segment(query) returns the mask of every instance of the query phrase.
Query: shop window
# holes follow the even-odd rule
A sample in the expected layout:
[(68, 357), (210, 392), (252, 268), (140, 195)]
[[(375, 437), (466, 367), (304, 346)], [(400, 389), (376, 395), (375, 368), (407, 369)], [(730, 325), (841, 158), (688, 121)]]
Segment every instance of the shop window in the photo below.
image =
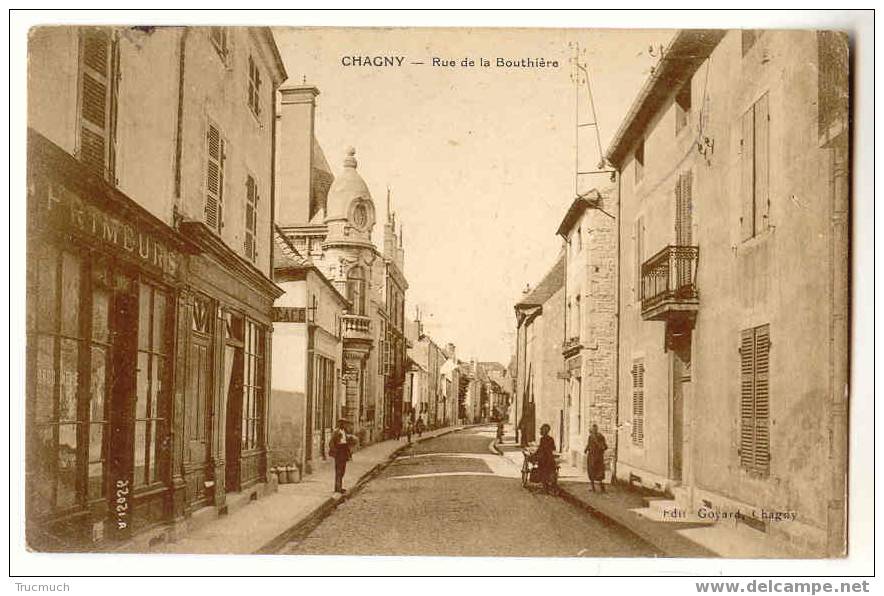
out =
[(32, 514), (39, 516), (81, 506), (88, 499), (102, 498), (103, 493), (105, 424), (108, 351), (108, 305), (106, 292), (96, 290), (90, 314), (84, 288), (88, 288), (88, 270), (78, 255), (42, 246), (34, 257), (30, 302), (35, 305), (28, 331), (28, 344), (32, 351), (31, 390), (28, 405), (33, 422), (28, 457), (28, 500)]
[(241, 434), (242, 438), (241, 451), (248, 451), (256, 449), (262, 446), (262, 421), (264, 401), (264, 331), (260, 325), (248, 320), (245, 324), (243, 395), (242, 420)]
[(331, 428), (335, 425), (333, 421), (334, 411), (334, 361), (326, 357), (317, 355), (314, 361), (314, 392), (317, 411), (314, 418), (314, 429), (320, 431), (324, 428)]
[(79, 121), (78, 129), (79, 141), (79, 157), (86, 167), (109, 181), (113, 182), (114, 160), (114, 134), (116, 107), (116, 84), (119, 61), (117, 53), (117, 47), (110, 30), (106, 28), (84, 28), (81, 32), (80, 42)]
[(256, 245), (257, 231), (257, 211), (258, 195), (257, 184), (255, 180), (252, 176), (247, 176), (246, 185), (245, 224), (245, 237), (244, 246), (246, 258), (252, 262), (255, 262), (257, 258), (257, 249)]
[(110, 292), (104, 288), (96, 287), (92, 293), (92, 299), (90, 373), (89, 420), (88, 433), (87, 496), (89, 500), (101, 499), (105, 494), (105, 483), (107, 460), (106, 448), (108, 421), (109, 382), (110, 378), (108, 372), (111, 368), (111, 340), (109, 320), (110, 306)]
[(143, 282), (139, 284), (139, 316), (137, 342), (136, 391), (134, 417), (134, 486), (142, 486), (161, 481), (160, 470), (162, 465), (163, 445), (162, 437), (165, 431), (165, 415), (164, 410), (168, 371), (168, 313), (167, 297), (160, 289)]

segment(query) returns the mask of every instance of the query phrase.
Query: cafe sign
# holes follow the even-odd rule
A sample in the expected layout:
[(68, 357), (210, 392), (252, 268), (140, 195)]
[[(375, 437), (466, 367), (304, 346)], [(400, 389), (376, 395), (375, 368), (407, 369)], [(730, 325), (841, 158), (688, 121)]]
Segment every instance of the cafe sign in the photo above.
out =
[(126, 221), (94, 205), (86, 203), (83, 199), (60, 184), (49, 184), (40, 212), (58, 226), (88, 237), (107, 247), (118, 251), (140, 261), (143, 265), (160, 270), (167, 275), (174, 276), (178, 274), (181, 260), (180, 253), (171, 249), (154, 234), (140, 226)]
[(302, 307), (273, 307), (273, 322), (300, 323), (306, 323), (306, 309)]

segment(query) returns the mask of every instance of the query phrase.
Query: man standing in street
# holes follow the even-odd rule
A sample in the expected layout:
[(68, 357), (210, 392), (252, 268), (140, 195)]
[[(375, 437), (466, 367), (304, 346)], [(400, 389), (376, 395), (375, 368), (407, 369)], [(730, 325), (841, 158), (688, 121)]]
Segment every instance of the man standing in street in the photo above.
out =
[(339, 419), (338, 425), (331, 438), (329, 452), (335, 460), (335, 491), (342, 494), (346, 492), (342, 485), (347, 463), (351, 458), (351, 443), (355, 442), (355, 438), (348, 431), (348, 421), (345, 419)]

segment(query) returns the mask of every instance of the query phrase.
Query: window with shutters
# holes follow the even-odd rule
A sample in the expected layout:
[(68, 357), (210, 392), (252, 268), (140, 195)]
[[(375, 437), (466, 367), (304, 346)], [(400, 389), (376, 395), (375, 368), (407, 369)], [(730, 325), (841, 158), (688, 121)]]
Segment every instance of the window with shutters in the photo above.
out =
[(210, 40), (222, 61), (226, 64), (228, 56), (228, 32), (226, 28), (222, 27), (209, 27), (209, 34)]
[(224, 165), (226, 157), (225, 141), (219, 128), (213, 123), (209, 121), (207, 129), (207, 165), (205, 217), (205, 222), (210, 228), (219, 233), (223, 227), (224, 174)]
[(246, 185), (245, 226), (245, 234), (244, 245), (245, 255), (251, 262), (255, 262), (257, 258), (257, 249), (256, 245), (257, 231), (257, 211), (258, 195), (257, 184), (255, 180), (252, 176), (247, 176)]
[(676, 241), (677, 246), (692, 246), (692, 173), (688, 171), (679, 174), (676, 185), (675, 193), (676, 199), (676, 219), (675, 223)]
[(260, 116), (261, 111), (260, 98), (261, 80), (260, 71), (254, 59), (250, 55), (249, 60), (248, 104), (255, 116)]
[(645, 162), (644, 149), (645, 144), (643, 138), (639, 140), (639, 141), (634, 152), (634, 157), (635, 177), (634, 182), (636, 185), (640, 183), (643, 178), (644, 160)]
[(644, 381), (645, 367), (643, 359), (635, 359), (633, 363), (631, 374), (632, 374), (632, 425), (631, 436), (633, 444), (637, 446), (644, 446)]
[(742, 116), (741, 159), (741, 234), (743, 241), (752, 238), (766, 230), (769, 226), (770, 199), (769, 194), (769, 135), (770, 121), (768, 96), (766, 93)]
[(116, 111), (117, 75), (119, 62), (117, 46), (110, 29), (100, 28), (88, 28), (82, 30), (80, 42), (80, 56), (79, 113), (78, 136), (79, 140), (78, 155), (87, 168), (114, 184), (114, 135)]
[(640, 302), (642, 298), (642, 265), (644, 260), (645, 242), (645, 226), (643, 216), (639, 216), (636, 220), (634, 226), (635, 267), (634, 294), (634, 298), (636, 302)]
[(742, 468), (766, 475), (770, 471), (770, 356), (770, 335), (769, 324), (741, 331), (740, 357), (741, 361), (741, 395), (740, 410), (741, 416), (739, 458)]

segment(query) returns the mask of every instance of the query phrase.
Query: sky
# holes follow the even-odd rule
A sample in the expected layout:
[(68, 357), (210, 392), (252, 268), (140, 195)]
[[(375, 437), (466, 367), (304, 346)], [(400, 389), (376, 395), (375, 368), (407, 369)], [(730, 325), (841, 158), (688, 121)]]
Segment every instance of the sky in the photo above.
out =
[[(527, 284), (536, 285), (553, 265), (562, 243), (554, 233), (575, 195), (575, 121), (592, 122), (585, 86), (576, 92), (571, 61), (576, 41), (588, 66), (602, 148), (606, 148), (656, 61), (659, 47), (670, 40), (673, 30), (540, 29), (274, 28), (274, 33), (289, 76), (288, 83), (318, 86), (315, 134), (334, 172), (339, 172), (347, 146), (355, 147), (359, 172), (370, 188), (379, 215), (374, 238), (381, 247), (387, 187), (391, 187), (393, 208), (405, 231), (406, 317), (412, 320), (419, 305), (425, 330), (439, 345), (456, 344), (459, 358), (508, 363), (514, 349), (516, 324), (513, 308)], [(593, 168), (600, 161), (593, 127), (583, 127), (579, 140), (579, 169)], [(401, 56), (404, 63), (397, 67), (345, 66), (342, 62), (352, 56)], [(558, 61), (558, 67), (496, 67), (497, 59)], [(581, 191), (608, 183), (605, 178), (581, 180)], [(454, 67), (433, 66), (433, 58), (456, 63)], [(472, 59), (476, 66), (461, 66), (463, 59)], [(492, 64), (481, 67), (480, 57)]]

